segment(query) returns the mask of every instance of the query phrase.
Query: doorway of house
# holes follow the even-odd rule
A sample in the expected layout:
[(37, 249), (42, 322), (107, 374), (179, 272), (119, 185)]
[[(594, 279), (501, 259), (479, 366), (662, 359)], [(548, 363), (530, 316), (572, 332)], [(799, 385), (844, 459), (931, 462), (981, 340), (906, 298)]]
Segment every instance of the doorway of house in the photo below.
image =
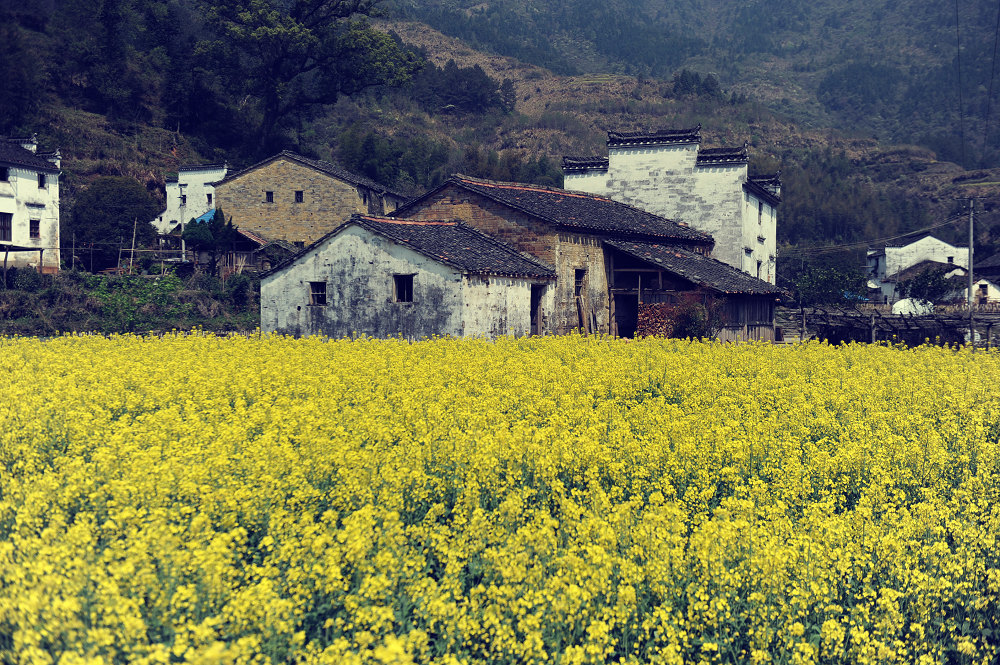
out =
[(530, 334), (535, 335), (540, 335), (543, 333), (542, 326), (543, 317), (542, 316), (542, 300), (546, 286), (543, 284), (532, 284), (530, 296)]
[(630, 338), (634, 337), (637, 329), (638, 317), (638, 308), (637, 297), (633, 294), (619, 294), (614, 296), (615, 314), (615, 318), (619, 337), (626, 337)]

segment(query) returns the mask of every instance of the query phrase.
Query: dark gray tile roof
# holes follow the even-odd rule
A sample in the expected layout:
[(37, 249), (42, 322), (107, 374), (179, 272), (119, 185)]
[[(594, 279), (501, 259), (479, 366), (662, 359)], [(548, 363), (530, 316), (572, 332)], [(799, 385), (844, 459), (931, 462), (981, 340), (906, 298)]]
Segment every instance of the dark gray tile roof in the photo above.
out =
[(442, 263), (470, 273), (552, 279), (556, 277), (553, 268), (488, 235), (457, 221), (419, 221), (355, 214), (346, 222), (273, 268), (264, 275), (276, 272), (293, 263), (300, 257), (311, 252), (351, 224), (358, 225)]
[(721, 148), (699, 149), (696, 160), (696, 163), (701, 166), (708, 166), (719, 164), (748, 163), (748, 142), (745, 142), (743, 146), (732, 148)]
[(622, 240), (605, 240), (606, 244), (637, 258), (661, 267), (698, 285), (724, 294), (763, 295), (781, 296), (781, 288), (754, 277), (718, 260), (681, 248), (660, 243), (642, 242)]
[(210, 164), (192, 164), (182, 165), (178, 167), (178, 172), (186, 171), (215, 170), (228, 167), (228, 163), (212, 163)]
[(609, 159), (606, 157), (579, 157), (563, 156), (563, 172), (585, 172), (591, 170), (607, 170), (609, 166)]
[(50, 173), (58, 173), (59, 169), (54, 164), (22, 147), (19, 141), (14, 139), (0, 139), (0, 165), (20, 167)]
[(246, 168), (229, 174), (216, 184), (227, 183), (249, 172), (279, 159), (287, 159), (310, 167), (356, 186), (361, 186), (377, 192), (383, 192), (404, 199), (408, 198), (405, 194), (391, 189), (366, 177), (352, 173), (330, 162), (306, 157), (290, 151), (283, 151)]
[(664, 129), (648, 131), (626, 132), (608, 131), (607, 146), (641, 146), (686, 143), (700, 143), (701, 139), (700, 133), (701, 123), (695, 127), (687, 129)]
[(554, 278), (556, 274), (552, 268), (537, 260), (523, 254), (514, 248), (462, 223), (453, 221), (416, 221), (356, 215), (349, 221), (395, 241), (408, 246), (431, 258), (472, 273), (515, 276)]
[[(442, 186), (453, 185), (475, 192), (502, 204), (557, 226), (596, 234), (623, 237), (639, 237), (669, 239), (687, 244), (710, 245), (714, 243), (712, 236), (679, 223), (599, 195), (529, 184), (487, 181), (456, 174)], [(399, 217), (405, 217), (405, 208), (434, 194), (434, 190), (397, 211)]]

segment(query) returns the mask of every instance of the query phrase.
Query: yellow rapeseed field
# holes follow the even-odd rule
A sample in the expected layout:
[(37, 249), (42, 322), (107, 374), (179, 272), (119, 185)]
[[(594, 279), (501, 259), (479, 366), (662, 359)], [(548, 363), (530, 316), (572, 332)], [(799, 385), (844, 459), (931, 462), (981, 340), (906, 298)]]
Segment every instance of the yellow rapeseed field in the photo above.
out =
[(21, 663), (851, 663), (1000, 663), (1000, 355), (962, 349), (810, 344), (785, 347), (571, 336), (535, 339), (397, 341), (184, 336), (0, 340), (0, 662)]

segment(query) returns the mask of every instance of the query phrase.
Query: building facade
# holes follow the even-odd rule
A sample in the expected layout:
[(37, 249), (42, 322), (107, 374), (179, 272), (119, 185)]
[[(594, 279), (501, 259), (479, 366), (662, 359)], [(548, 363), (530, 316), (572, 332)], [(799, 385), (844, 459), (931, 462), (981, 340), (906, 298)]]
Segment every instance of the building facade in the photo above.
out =
[(313, 159), (285, 151), (230, 175), (215, 184), (215, 207), (221, 208), (237, 227), (269, 239), (283, 240), (305, 246), (321, 238), (356, 213), (375, 215), (390, 214), (406, 200), (405, 196), (367, 178), (350, 173), (328, 162)]
[(177, 179), (168, 179), (166, 186), (166, 208), (152, 223), (161, 235), (170, 233), (180, 224), (186, 224), (192, 219), (198, 218), (215, 208), (215, 183), (224, 179), (228, 170), (227, 164), (207, 164), (205, 165), (187, 165), (179, 167)]
[(878, 292), (876, 297), (884, 303), (893, 303), (903, 297), (899, 287), (900, 283), (913, 276), (911, 269), (921, 264), (934, 264), (949, 277), (959, 274), (967, 274), (968, 264), (968, 247), (952, 245), (928, 233), (907, 239), (878, 248), (867, 250), (867, 265), (869, 276), (869, 288)]
[(36, 137), (22, 139), (0, 139), (0, 249), (3, 253), (4, 266), (33, 267), (44, 273), (55, 273), (60, 269), (59, 198), (60, 152), (38, 153)]
[(412, 221), (357, 215), (263, 277), (261, 285), (261, 326), (264, 331), (298, 336), (323, 335), (336, 338), (361, 335), (415, 339), (437, 335), (496, 338), (505, 335), (525, 335), (540, 331), (540, 321), (553, 309), (553, 269), (457, 221)]
[(608, 158), (563, 158), (564, 185), (567, 189), (599, 194), (682, 223), (711, 235), (715, 240), (713, 257), (763, 281), (775, 284), (777, 207), (780, 203), (780, 175), (752, 176), (749, 172), (748, 144), (734, 148), (702, 149), (700, 126), (690, 129), (643, 132), (608, 132)]

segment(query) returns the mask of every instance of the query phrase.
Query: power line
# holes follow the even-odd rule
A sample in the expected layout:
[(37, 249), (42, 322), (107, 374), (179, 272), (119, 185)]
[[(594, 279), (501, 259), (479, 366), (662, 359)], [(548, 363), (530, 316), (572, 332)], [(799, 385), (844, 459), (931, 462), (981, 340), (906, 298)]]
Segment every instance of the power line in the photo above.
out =
[(903, 238), (944, 227), (965, 219), (964, 214), (957, 214), (941, 222), (918, 229), (913, 230), (897, 235), (892, 236), (836, 245), (821, 245), (802, 247), (797, 247), (780, 255), (784, 257), (792, 257), (807, 254), (825, 254), (855, 248), (866, 247), (881, 243)]
[(964, 108), (961, 59), (961, 46), (959, 20), (959, 7), (958, 0), (955, 0), (956, 32), (957, 58), (956, 56), (959, 105), (960, 138), (961, 144), (962, 167), (966, 169), (966, 144), (964, 128)]
[(995, 37), (992, 57), (991, 72), (986, 112), (983, 145), (981, 160), (981, 164), (985, 164), (986, 151), (988, 146), (990, 123), (992, 95), (993, 95), (993, 84), (995, 79), (998, 45), (1000, 42), (1000, 5), (998, 5), (997, 20), (995, 30)]

